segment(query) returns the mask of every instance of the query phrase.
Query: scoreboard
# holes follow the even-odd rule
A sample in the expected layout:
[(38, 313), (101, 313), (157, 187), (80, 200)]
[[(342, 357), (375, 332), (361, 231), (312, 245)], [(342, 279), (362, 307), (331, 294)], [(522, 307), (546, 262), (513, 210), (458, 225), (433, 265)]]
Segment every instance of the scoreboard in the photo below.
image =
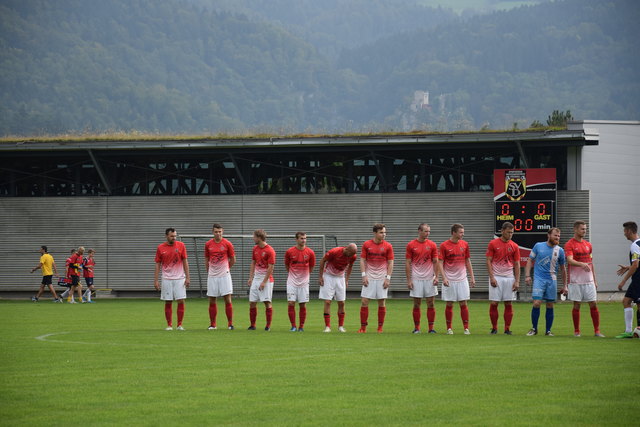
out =
[(495, 213), (496, 217), (495, 226), (496, 235), (500, 233), (503, 223), (508, 221), (514, 224), (514, 232), (545, 232), (555, 226), (555, 215), (553, 214), (555, 206), (555, 202), (550, 200), (540, 201), (521, 201), (501, 201), (495, 203)]
[(540, 168), (538, 169), (494, 169), (494, 175), (495, 235), (500, 236), (502, 225), (506, 222), (511, 222), (514, 226), (514, 234), (513, 239), (520, 247), (521, 262), (525, 262), (532, 247), (537, 242), (547, 240), (547, 231), (556, 226), (556, 205), (557, 185), (555, 168)]

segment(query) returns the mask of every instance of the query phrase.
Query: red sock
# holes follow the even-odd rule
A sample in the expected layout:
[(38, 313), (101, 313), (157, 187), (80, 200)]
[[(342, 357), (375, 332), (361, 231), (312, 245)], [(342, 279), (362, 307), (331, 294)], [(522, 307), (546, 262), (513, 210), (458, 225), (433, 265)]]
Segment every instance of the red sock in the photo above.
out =
[(345, 312), (338, 312), (338, 315), (339, 327), (343, 327), (344, 326)]
[(420, 327), (421, 313), (420, 308), (414, 307), (413, 310), (413, 317), (415, 329), (419, 329)]
[(288, 316), (292, 327), (296, 327), (296, 323), (295, 321), (296, 317), (295, 306), (291, 305), (289, 305), (288, 308)]
[(178, 326), (181, 326), (183, 321), (185, 310), (185, 304), (183, 303), (179, 303), (177, 307), (177, 318)]
[(497, 329), (499, 315), (499, 313), (497, 305), (491, 304), (490, 303), (490, 308), (489, 313), (492, 326), (492, 329), (498, 330)]
[(452, 325), (453, 309), (453, 307), (451, 306), (446, 306), (445, 311), (445, 317), (447, 329), (451, 329)]
[(600, 318), (599, 311), (596, 305), (595, 307), (591, 307), (590, 312), (594, 327), (595, 334), (600, 332), (599, 328)]
[(165, 316), (167, 323), (168, 326), (172, 326), (172, 302), (170, 301), (166, 302), (165, 303)]
[(256, 326), (257, 312), (257, 307), (250, 307), (250, 325), (251, 327), (255, 327)]
[(384, 324), (385, 317), (386, 313), (386, 307), (378, 307), (378, 327), (381, 328)]
[(511, 323), (513, 318), (513, 306), (514, 305), (510, 304), (509, 305), (505, 305), (504, 312), (505, 331), (506, 330), (510, 330)]
[(323, 313), (325, 325), (326, 327), (330, 327), (330, 313)]
[(225, 310), (226, 316), (228, 320), (228, 326), (232, 326), (233, 324), (233, 307), (232, 303), (226, 303), (225, 306)]
[(580, 310), (573, 307), (572, 314), (574, 328), (574, 332), (578, 333), (580, 330)]
[(304, 324), (306, 320), (306, 306), (302, 306), (300, 307), (299, 318), (299, 327), (302, 328), (304, 327)]
[(465, 305), (460, 308), (461, 319), (462, 319), (464, 329), (468, 329), (469, 325), (469, 314), (468, 307), (469, 306)]
[(366, 307), (361, 307), (360, 314), (361, 323), (361, 327), (366, 328), (366, 327), (368, 324), (368, 317), (369, 313), (368, 306)]
[(216, 326), (217, 308), (217, 304), (214, 302), (210, 302), (209, 307), (210, 325), (212, 326)]
[(266, 327), (270, 327), (272, 321), (273, 311), (273, 307), (268, 307), (270, 308), (267, 308), (265, 313), (266, 319)]
[(434, 328), (436, 313), (436, 312), (435, 308), (427, 308), (427, 317), (429, 326), (429, 330), (433, 330)]

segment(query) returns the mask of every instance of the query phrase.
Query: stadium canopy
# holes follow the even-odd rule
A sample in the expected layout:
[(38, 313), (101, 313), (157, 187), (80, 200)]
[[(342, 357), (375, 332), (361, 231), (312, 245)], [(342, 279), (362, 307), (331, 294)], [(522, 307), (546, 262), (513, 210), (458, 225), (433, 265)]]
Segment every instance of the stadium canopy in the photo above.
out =
[(598, 145), (598, 137), (583, 130), (546, 130), (540, 131), (431, 134), (402, 134), (331, 136), (202, 138), (174, 137), (131, 137), (114, 140), (103, 138), (73, 138), (5, 139), (0, 142), (0, 152), (3, 160), (0, 166), (0, 197), (107, 196), (336, 193), (377, 192), (460, 192), (492, 190), (492, 169), (555, 167), (558, 171), (558, 190), (567, 189), (567, 170), (573, 154), (584, 145)]

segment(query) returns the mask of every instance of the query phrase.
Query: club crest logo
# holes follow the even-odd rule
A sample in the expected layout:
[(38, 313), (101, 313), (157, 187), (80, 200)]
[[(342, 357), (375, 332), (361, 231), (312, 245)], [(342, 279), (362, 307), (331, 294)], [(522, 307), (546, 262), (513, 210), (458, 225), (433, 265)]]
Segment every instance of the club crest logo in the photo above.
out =
[(521, 200), (525, 196), (526, 192), (526, 175), (525, 171), (519, 171), (507, 171), (505, 175), (505, 194), (510, 200), (515, 201)]

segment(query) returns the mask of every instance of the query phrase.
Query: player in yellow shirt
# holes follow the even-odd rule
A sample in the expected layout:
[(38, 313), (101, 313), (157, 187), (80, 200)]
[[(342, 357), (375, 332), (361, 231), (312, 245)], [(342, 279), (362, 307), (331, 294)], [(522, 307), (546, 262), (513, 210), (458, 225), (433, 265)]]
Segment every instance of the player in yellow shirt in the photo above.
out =
[(47, 285), (54, 298), (54, 302), (62, 303), (62, 299), (58, 297), (53, 286), (52, 281), (53, 274), (58, 274), (54, 259), (48, 252), (47, 246), (43, 245), (40, 250), (41, 257), (38, 265), (31, 270), (32, 273), (41, 268), (42, 272), (42, 281), (38, 292), (32, 299), (32, 301), (37, 302), (44, 291)]

